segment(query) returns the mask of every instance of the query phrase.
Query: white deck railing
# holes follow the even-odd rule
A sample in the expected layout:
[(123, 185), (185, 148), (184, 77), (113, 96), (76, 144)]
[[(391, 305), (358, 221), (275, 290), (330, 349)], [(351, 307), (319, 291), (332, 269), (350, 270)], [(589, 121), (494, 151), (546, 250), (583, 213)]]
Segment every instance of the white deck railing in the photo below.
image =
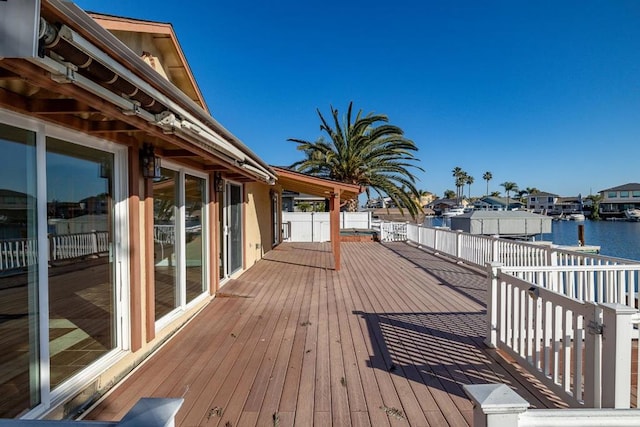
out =
[[(382, 223), (381, 230), (394, 230), (393, 235), (401, 236), (405, 232), (409, 242), (458, 259), (477, 266), (482, 267), (491, 262), (499, 262), (507, 266), (516, 266), (520, 267), (594, 265), (607, 265), (634, 264), (634, 261), (588, 253), (568, 250), (554, 247), (549, 244), (540, 244), (513, 240), (490, 236), (476, 235), (440, 228), (423, 227), (418, 225), (405, 223)], [(389, 234), (381, 231), (381, 240)]]
[[(640, 277), (640, 262), (556, 248), (551, 246), (470, 234), (438, 228), (430, 228), (404, 223), (382, 223), (381, 228), (381, 240), (392, 241), (406, 233), (406, 241), (432, 251), (478, 267), (490, 266), (487, 308), (487, 344), (509, 353), (521, 365), (551, 389), (563, 396), (576, 407), (594, 407), (627, 408), (631, 405), (631, 365), (640, 370), (640, 356), (632, 361), (632, 346), (637, 345), (639, 316), (637, 308)], [(634, 407), (640, 407), (640, 389), (636, 382)]]
[(509, 273), (515, 269), (495, 264), (489, 267), (490, 286), (488, 290), (487, 313), (487, 345), (507, 352), (548, 387), (576, 406), (590, 407), (629, 408), (631, 403), (632, 345), (638, 334), (634, 326), (640, 319), (637, 309), (616, 302), (612, 303), (596, 299), (577, 298), (539, 286)]

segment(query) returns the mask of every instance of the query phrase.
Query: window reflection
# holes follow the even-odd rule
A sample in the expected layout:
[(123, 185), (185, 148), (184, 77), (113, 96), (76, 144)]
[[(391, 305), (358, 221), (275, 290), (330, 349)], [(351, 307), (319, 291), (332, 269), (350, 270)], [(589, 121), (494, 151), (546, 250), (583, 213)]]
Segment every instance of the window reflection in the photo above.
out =
[(38, 316), (36, 203), (35, 133), (0, 124), (0, 199), (0, 346), (0, 393), (3, 397), (0, 407), (0, 418), (14, 417), (39, 403), (39, 385)]
[(161, 168), (161, 177), (155, 180), (153, 184), (154, 206), (154, 252), (155, 274), (155, 315), (156, 321), (178, 307), (177, 276), (176, 264), (177, 257), (175, 248), (177, 211), (177, 191), (176, 182), (178, 173), (165, 168)]
[(47, 137), (47, 230), (49, 237), (50, 262), (49, 275), (49, 297), (50, 317), (49, 321), (50, 377), (52, 388), (98, 359), (116, 346), (115, 320), (115, 292), (113, 269), (110, 253), (113, 232), (112, 195), (113, 154)]

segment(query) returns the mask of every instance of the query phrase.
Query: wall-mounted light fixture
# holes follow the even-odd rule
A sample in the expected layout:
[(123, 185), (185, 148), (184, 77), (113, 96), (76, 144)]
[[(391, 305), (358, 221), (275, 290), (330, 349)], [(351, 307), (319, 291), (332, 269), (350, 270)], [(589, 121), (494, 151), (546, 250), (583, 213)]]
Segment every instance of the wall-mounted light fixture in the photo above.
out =
[(141, 164), (142, 174), (144, 178), (161, 178), (161, 165), (160, 158), (155, 156), (153, 144), (145, 143), (140, 151), (140, 160)]
[(224, 178), (223, 180), (222, 175), (220, 172), (216, 172), (214, 176), (214, 182), (215, 192), (220, 193), (224, 192)]

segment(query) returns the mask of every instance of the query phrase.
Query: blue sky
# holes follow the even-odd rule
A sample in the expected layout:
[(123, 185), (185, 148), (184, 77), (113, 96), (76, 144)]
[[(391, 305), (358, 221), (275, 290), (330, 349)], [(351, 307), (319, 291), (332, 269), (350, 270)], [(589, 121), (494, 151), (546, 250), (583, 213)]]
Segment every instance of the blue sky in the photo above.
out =
[(418, 158), (425, 172), (417, 172), (417, 187), (441, 195), (447, 189), (455, 189), (451, 170), (457, 165), (476, 179), (471, 189), (472, 196), (485, 194), (486, 184), (481, 177), (486, 170), (493, 173), (489, 191), (503, 190), (499, 184), (506, 181), (566, 196), (593, 192), (629, 182), (640, 182), (640, 2), (636, 0), (566, 1), (377, 1), (233, 1), (126, 1), (76, 0), (85, 10), (172, 23), (189, 63), (214, 117), (271, 165), (289, 165), (301, 157), (290, 137), (314, 140), (321, 135), (316, 108), (328, 116), (330, 104), (344, 112), (350, 100), (356, 109), (384, 114), (419, 146)]

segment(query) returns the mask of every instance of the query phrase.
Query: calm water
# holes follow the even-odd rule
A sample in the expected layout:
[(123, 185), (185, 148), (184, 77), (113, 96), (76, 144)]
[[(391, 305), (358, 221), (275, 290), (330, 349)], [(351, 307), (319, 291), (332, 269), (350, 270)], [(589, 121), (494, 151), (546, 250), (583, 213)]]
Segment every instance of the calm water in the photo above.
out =
[[(585, 243), (588, 245), (597, 245), (601, 247), (600, 253), (604, 255), (635, 260), (640, 260), (640, 222), (612, 221), (591, 221), (587, 220), (583, 222), (567, 221), (552, 221), (552, 233), (543, 235), (537, 238), (537, 240), (551, 241), (556, 244), (565, 245), (577, 245), (578, 239), (578, 224), (584, 224)], [(442, 218), (432, 218), (432, 226), (442, 225)]]

